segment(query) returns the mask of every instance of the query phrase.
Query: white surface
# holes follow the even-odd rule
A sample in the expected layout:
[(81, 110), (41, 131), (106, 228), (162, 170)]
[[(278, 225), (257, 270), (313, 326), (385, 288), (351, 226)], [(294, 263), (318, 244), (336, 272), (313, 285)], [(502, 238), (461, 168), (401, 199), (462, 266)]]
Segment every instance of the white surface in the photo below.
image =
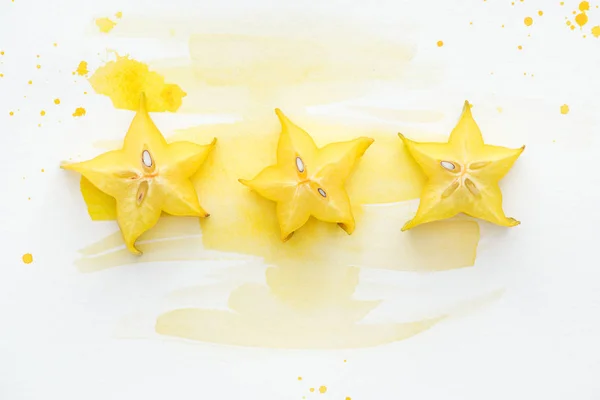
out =
[[(140, 1), (4, 1), (0, 6), (0, 49), (6, 51), (0, 70), (6, 76), (0, 79), (1, 218), (0, 333), (0, 399), (245, 399), (276, 400), (309, 398), (366, 400), (393, 399), (600, 399), (600, 264), (598, 258), (600, 187), (597, 158), (599, 150), (600, 40), (567, 30), (564, 19), (578, 4), (527, 0), (512, 7), (509, 1), (397, 1), (273, 2), (265, 0), (204, 2), (173, 0), (156, 5)], [(431, 291), (474, 290), (499, 282), (506, 289), (501, 299), (462, 318), (451, 319), (409, 340), (370, 349), (339, 351), (281, 351), (220, 346), (165, 339), (119, 339), (113, 334), (121, 316), (144, 309), (173, 290), (213, 279), (217, 282), (248, 281), (246, 277), (217, 265), (173, 263), (126, 266), (83, 275), (73, 266), (76, 250), (114, 230), (114, 225), (89, 222), (74, 177), (57, 169), (60, 159), (94, 154), (93, 141), (121, 138), (132, 116), (129, 112), (113, 110), (105, 97), (81, 94), (92, 89), (83, 79), (70, 75), (81, 59), (89, 61), (91, 70), (102, 63), (105, 47), (123, 49), (143, 60), (185, 54), (185, 42), (170, 46), (157, 40), (107, 38), (94, 33), (93, 18), (123, 12), (125, 19), (147, 5), (145, 15), (227, 18), (244, 14), (248, 24), (281, 22), (301, 11), (312, 10), (316, 20), (343, 20), (366, 26), (381, 35), (397, 35), (398, 26), (406, 26), (407, 39), (418, 47), (414, 64), (437, 64), (441, 82), (425, 89), (392, 90), (377, 84), (369, 95), (354, 102), (400, 108), (441, 110), (446, 118), (423, 128), (446, 135), (454, 125), (465, 98), (475, 104), (474, 113), (488, 143), (528, 147), (502, 185), (507, 213), (523, 221), (521, 227), (507, 230), (484, 225), (475, 268), (434, 275), (388, 274), (385, 279), (404, 286)], [(164, 133), (195, 123), (192, 116), (166, 115), (154, 117)], [(53, 97), (62, 99), (61, 115), (54, 111), (41, 119), (38, 111), (51, 108)], [(76, 120), (69, 115), (81, 104), (87, 108), (88, 116)], [(36, 262), (26, 266), (19, 260), (25, 252), (32, 252)], [(331, 113), (350, 113), (343, 104), (324, 109)], [(600, 24), (600, 10), (590, 11), (590, 25)], [(327, 394), (309, 393), (307, 387), (328, 386)], [(528, 30), (522, 22), (526, 15), (534, 16), (536, 24)], [(572, 111), (564, 117), (558, 110), (566, 102)], [(8, 111), (19, 108), (18, 116), (8, 117)], [(442, 49), (434, 44), (439, 40), (446, 42)], [(38, 72), (36, 54), (42, 55)]]

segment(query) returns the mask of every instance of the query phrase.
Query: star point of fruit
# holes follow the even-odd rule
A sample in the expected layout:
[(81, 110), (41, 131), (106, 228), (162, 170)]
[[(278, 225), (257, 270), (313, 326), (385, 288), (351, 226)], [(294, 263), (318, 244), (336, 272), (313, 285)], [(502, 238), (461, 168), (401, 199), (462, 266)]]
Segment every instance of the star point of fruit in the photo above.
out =
[(117, 221), (127, 248), (134, 254), (142, 254), (134, 244), (138, 238), (157, 223), (162, 211), (175, 216), (190, 216), (205, 217), (209, 215), (200, 204), (194, 187), (190, 179), (198, 170), (215, 144), (216, 138), (209, 145), (200, 145), (189, 142), (175, 142), (168, 144), (150, 117), (147, 110), (145, 96), (142, 94), (139, 108), (127, 132), (121, 149), (107, 152), (85, 162), (61, 164), (61, 168), (78, 172), (101, 191), (115, 198), (117, 210)]
[(239, 181), (266, 199), (276, 202), (276, 211), (280, 227), (282, 241), (288, 241), (295, 231), (302, 227), (311, 216), (323, 222), (336, 223), (349, 235), (355, 230), (355, 221), (352, 213), (351, 206), (344, 184), (359, 159), (373, 142), (372, 138), (362, 137), (349, 141), (332, 143), (319, 149), (309, 134), (286, 117), (281, 110), (275, 109), (282, 127), (277, 148), (277, 163), (262, 170), (255, 178), (250, 180), (240, 179)]
[(511, 227), (521, 224), (517, 220), (505, 215), (502, 206), (502, 195), (498, 183), (506, 175), (526, 147), (514, 149), (484, 144), (482, 134), (471, 113), (471, 106), (466, 100), (460, 119), (451, 133), (447, 143), (427, 142), (416, 142), (398, 134), (409, 152), (425, 174), (428, 180), (422, 192), (418, 209), (415, 217), (404, 225), (401, 230), (405, 231), (422, 224), (452, 217), (457, 214), (462, 213), (502, 226)]

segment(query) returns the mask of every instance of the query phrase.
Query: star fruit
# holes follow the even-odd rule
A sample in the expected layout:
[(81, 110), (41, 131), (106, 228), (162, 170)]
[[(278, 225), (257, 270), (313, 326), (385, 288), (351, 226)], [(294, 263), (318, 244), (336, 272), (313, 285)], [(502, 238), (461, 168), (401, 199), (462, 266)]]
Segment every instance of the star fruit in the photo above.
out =
[(472, 115), (470, 104), (466, 101), (459, 122), (453, 130), (447, 143), (415, 142), (399, 134), (409, 152), (429, 179), (422, 191), (418, 210), (415, 217), (404, 225), (403, 232), (421, 224), (452, 217), (457, 214), (462, 213), (503, 226), (511, 227), (521, 224), (516, 219), (505, 216), (502, 206), (502, 196), (498, 183), (509, 171), (526, 146), (514, 149), (484, 144), (482, 134)]
[(319, 149), (309, 134), (289, 120), (280, 110), (275, 109), (282, 127), (277, 148), (277, 163), (264, 169), (252, 180), (238, 180), (266, 199), (276, 202), (276, 212), (280, 228), (282, 242), (290, 239), (294, 232), (303, 226), (311, 216), (321, 221), (338, 224), (349, 235), (355, 230), (355, 221), (352, 213), (350, 200), (343, 185), (357, 162), (374, 140), (365, 136), (353, 140), (329, 144)]
[(108, 152), (87, 161), (61, 165), (61, 168), (78, 172), (100, 190), (116, 199), (117, 221), (127, 248), (134, 254), (142, 254), (135, 246), (136, 240), (157, 223), (162, 211), (175, 216), (190, 216), (205, 217), (209, 215), (201, 206), (190, 178), (200, 167), (217, 140), (205, 146), (183, 141), (168, 144), (149, 116), (144, 95), (142, 95), (139, 108), (126, 134), (122, 149)]

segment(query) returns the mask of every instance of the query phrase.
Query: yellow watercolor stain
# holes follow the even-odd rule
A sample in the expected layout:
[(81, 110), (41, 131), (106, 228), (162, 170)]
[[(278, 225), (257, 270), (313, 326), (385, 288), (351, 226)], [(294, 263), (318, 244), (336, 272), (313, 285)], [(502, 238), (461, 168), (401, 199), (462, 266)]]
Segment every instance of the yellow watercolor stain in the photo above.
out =
[(74, 72), (74, 74), (76, 74), (80, 76), (84, 76), (88, 74), (89, 72), (88, 67), (88, 63), (85, 61), (81, 61), (78, 65), (77, 69)]
[(115, 16), (117, 19), (121, 19), (123, 15), (123, 13), (119, 11), (119, 12), (116, 13)]
[(14, 112), (12, 111), (10, 111), (9, 114), (10, 116), (14, 116)]
[(299, 376), (297, 379), (298, 381), (302, 381), (303, 378)]
[(59, 98), (55, 98), (57, 99), (54, 99), (54, 103), (57, 105), (59, 105), (61, 102)]
[(78, 117), (85, 116), (86, 114), (86, 109), (82, 107), (78, 107), (72, 115), (74, 117)]
[(99, 30), (103, 33), (108, 33), (116, 26), (116, 22), (113, 21), (108, 18), (104, 17), (102, 18), (98, 18), (94, 21)]
[(440, 40), (440, 41), (437, 42), (437, 46), (440, 47), (442, 47), (444, 44), (444, 42)]
[(352, 400), (351, 397), (346, 397), (345, 400)]
[(579, 5), (579, 7), (578, 7), (580, 11), (585, 12), (583, 11), (588, 11), (590, 9), (590, 5), (588, 1), (582, 1)]
[(33, 83), (32, 80), (29, 80), (28, 83), (30, 85), (34, 84)]
[(569, 113), (570, 109), (568, 105), (565, 104), (561, 106), (560, 109), (561, 114), (565, 115)]
[(55, 42), (54, 44), (53, 42), (53, 46), (56, 47), (58, 46), (58, 43)]
[(543, 16), (543, 14), (544, 14), (542, 10), (539, 10), (538, 13), (539, 16)]
[(41, 116), (45, 116), (46, 115), (46, 111), (45, 110), (41, 110), (40, 113)]
[(39, 65), (36, 65), (37, 70), (38, 69), (41, 69), (41, 65), (37, 64)]
[(564, 2), (562, 2), (558, 3), (562, 6), (564, 6)]
[(527, 26), (531, 26), (533, 23), (533, 18), (531, 17), (526, 17), (524, 20), (525, 25)]
[(41, 169), (42, 174), (44, 171), (45, 173), (45, 169)]
[(583, 12), (578, 14), (577, 14), (575, 18), (575, 22), (581, 27), (583, 27), (588, 21), (588, 17), (585, 12)]
[(0, 51), (0, 55), (4, 56), (3, 55), (6, 53), (4, 51)]
[(140, 95), (143, 91), (146, 95), (148, 111), (152, 112), (177, 111), (182, 103), (182, 98), (188, 95), (178, 85), (166, 83), (164, 77), (153, 71), (144, 63), (131, 59), (127, 56), (117, 56), (117, 60), (109, 62), (94, 72), (89, 80), (96, 93), (108, 96), (116, 109), (138, 110)]
[(522, 50), (523, 48), (520, 44), (518, 47), (518, 50)]
[(326, 393), (327, 392), (327, 388), (326, 386), (322, 386), (319, 388), (319, 392), (322, 394)]
[(591, 32), (594, 37), (599, 38), (600, 36), (600, 26), (596, 26), (592, 28)]
[(309, 390), (311, 393), (315, 391), (315, 389), (314, 388), (310, 388)]
[(575, 25), (570, 25), (570, 29), (573, 30), (575, 29)]
[(33, 262), (33, 258), (32, 254), (28, 253), (27, 253), (22, 256), (22, 260), (25, 264), (29, 264)]

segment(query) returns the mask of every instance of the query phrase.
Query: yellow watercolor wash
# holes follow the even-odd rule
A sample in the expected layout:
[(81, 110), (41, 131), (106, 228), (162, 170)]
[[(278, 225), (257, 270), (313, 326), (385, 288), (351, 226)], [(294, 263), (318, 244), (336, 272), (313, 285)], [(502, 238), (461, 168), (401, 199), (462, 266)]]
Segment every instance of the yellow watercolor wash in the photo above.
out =
[(32, 80), (29, 80), (28, 83), (30, 85), (34, 84), (33, 83)]
[(58, 105), (61, 103), (60, 99), (56, 98), (55, 100), (54, 98), (54, 102), (57, 106)]
[(588, 11), (590, 9), (590, 5), (588, 1), (582, 1), (579, 5), (579, 7), (578, 7), (580, 11), (585, 12), (583, 11)]
[(599, 38), (600, 36), (600, 26), (596, 26), (592, 28), (591, 32), (594, 37)]
[(40, 115), (43, 116), (47, 115), (46, 114), (46, 112), (47, 111), (44, 110), (40, 111)]
[(533, 18), (529, 17), (526, 17), (524, 20), (525, 25), (527, 26), (531, 26), (533, 23)]
[(569, 113), (570, 109), (568, 105), (565, 104), (561, 106), (560, 109), (561, 114), (565, 115)]
[(444, 42), (440, 40), (440, 41), (437, 42), (437, 46), (440, 47), (442, 47), (444, 44)]
[(37, 64), (39, 65), (36, 65), (37, 70), (38, 69), (41, 69), (41, 65)]
[(123, 13), (119, 11), (120, 12), (115, 13), (115, 17), (118, 19), (121, 19), (123, 15)]
[(298, 381), (302, 381), (302, 377), (298, 377), (297, 379)]
[(82, 107), (78, 107), (74, 112), (72, 115), (74, 117), (78, 117), (85, 116), (86, 114), (86, 109)]
[(178, 85), (165, 83), (164, 77), (153, 71), (144, 63), (131, 59), (127, 56), (117, 56), (116, 61), (111, 61), (94, 72), (89, 80), (96, 93), (108, 96), (111, 100), (115, 108), (120, 109), (137, 110), (140, 94), (145, 93), (147, 99), (149, 112), (175, 112), (182, 105), (182, 98), (187, 95)]
[(402, 227), (404, 231), (425, 223), (446, 219), (462, 213), (494, 223), (501, 226), (511, 227), (521, 224), (516, 219), (505, 216), (502, 206), (502, 196), (498, 183), (508, 172), (525, 148), (512, 149), (484, 144), (481, 132), (472, 116), (470, 103), (465, 102), (461, 118), (451, 133), (447, 143), (415, 142), (399, 135), (415, 159), (429, 179), (422, 193), (416, 216)]
[(10, 111), (9, 114), (10, 116), (14, 116), (14, 112), (12, 111)]
[(319, 388), (319, 392), (322, 394), (326, 393), (327, 392), (327, 388), (326, 386), (322, 386)]
[(28, 253), (27, 253), (22, 256), (22, 260), (25, 264), (29, 264), (33, 262), (33, 258), (32, 254)]
[(63, 164), (61, 168), (78, 172), (100, 190), (116, 199), (117, 221), (127, 248), (134, 254), (142, 254), (134, 245), (140, 236), (156, 224), (163, 210), (171, 215), (207, 217), (208, 213), (200, 206), (196, 192), (189, 178), (196, 173), (215, 144), (214, 140), (208, 145), (201, 146), (190, 142), (177, 142), (168, 144), (149, 116), (144, 95), (142, 94), (138, 110), (126, 135), (121, 149), (107, 152), (89, 161)]
[(518, 50), (522, 50), (523, 48), (520, 44), (518, 47)]
[(309, 134), (286, 117), (280, 110), (275, 109), (282, 127), (277, 150), (277, 163), (265, 168), (251, 180), (241, 179), (239, 181), (261, 196), (276, 203), (276, 211), (281, 233), (281, 241), (286, 241), (312, 217), (325, 222), (335, 223), (350, 235), (355, 229), (355, 221), (344, 183), (358, 161), (373, 142), (371, 138), (363, 137), (348, 141), (329, 144), (319, 149)]
[(99, 30), (103, 33), (109, 33), (116, 25), (117, 24), (108, 18), (104, 17), (103, 18), (99, 18), (95, 20), (95, 23)]
[(542, 10), (539, 10), (538, 13), (539, 16), (543, 16), (543, 14), (544, 14)]
[(88, 63), (85, 61), (81, 61), (78, 65), (77, 69), (73, 72), (80, 76), (84, 76), (88, 74), (89, 72), (88, 67)]

